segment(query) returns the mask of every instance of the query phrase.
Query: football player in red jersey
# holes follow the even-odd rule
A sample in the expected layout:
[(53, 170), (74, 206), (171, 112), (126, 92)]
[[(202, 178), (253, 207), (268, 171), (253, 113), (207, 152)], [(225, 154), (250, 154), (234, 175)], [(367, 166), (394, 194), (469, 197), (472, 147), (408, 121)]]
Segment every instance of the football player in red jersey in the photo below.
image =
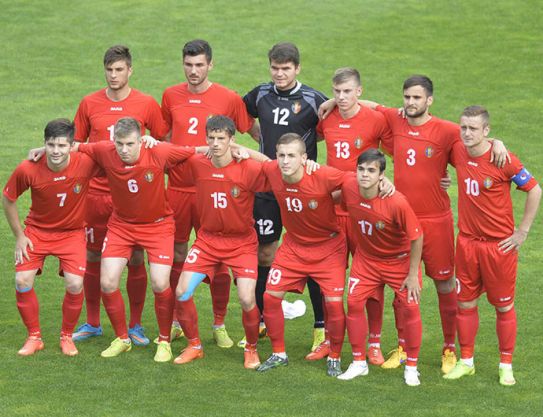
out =
[[(459, 287), (457, 321), (461, 358), (456, 365), (444, 378), (451, 380), (474, 374), (474, 347), (479, 321), (477, 303), (482, 293), (486, 291), (488, 301), (496, 308), (496, 329), (500, 353), (499, 378), (500, 385), (509, 386), (515, 384), (512, 366), (512, 358), (516, 340), (517, 320), (514, 302), (518, 255), (518, 250), (526, 239), (537, 212), (542, 194), (540, 186), (515, 155), (510, 154), (511, 162), (500, 169), (489, 162), (492, 144), (488, 137), (490, 129), (488, 112), (483, 106), (469, 106), (463, 112), (460, 119), (461, 143), (454, 144), (453, 161), (457, 171), (459, 201), (458, 206), (458, 233), (456, 249), (456, 273)], [(519, 226), (515, 227), (510, 189), (513, 183), (518, 189), (527, 193), (525, 208)]]
[[(36, 163), (24, 160), (13, 173), (4, 188), (3, 203), (5, 214), (12, 231), (16, 238), (15, 257), (17, 306), (28, 332), (28, 338), (18, 353), (23, 356), (31, 355), (44, 348), (40, 329), (38, 300), (33, 288), (36, 274), (41, 274), (45, 257), (49, 255), (58, 257), (60, 264), (59, 273), (64, 278), (66, 290), (62, 307), (63, 316), (60, 337), (60, 346), (63, 353), (69, 356), (77, 355), (78, 351), (72, 340), (72, 333), (81, 312), (83, 301), (83, 277), (85, 270), (86, 257), (84, 225), (87, 193), (89, 189), (89, 182), (100, 170), (87, 155), (70, 153), (74, 139), (74, 125), (68, 119), (57, 119), (48, 123), (44, 131), (45, 157)], [(16, 202), (17, 198), (29, 188), (32, 192), (32, 204), (25, 222), (26, 228), (21, 228)]]

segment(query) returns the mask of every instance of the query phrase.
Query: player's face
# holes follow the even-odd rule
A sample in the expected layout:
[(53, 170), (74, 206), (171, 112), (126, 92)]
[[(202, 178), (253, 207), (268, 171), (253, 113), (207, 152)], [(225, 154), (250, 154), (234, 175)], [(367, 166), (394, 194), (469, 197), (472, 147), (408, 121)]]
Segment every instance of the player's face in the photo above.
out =
[(427, 114), (429, 108), (433, 101), (433, 96), (428, 96), (426, 90), (421, 86), (414, 86), (407, 89), (403, 91), (403, 101), (405, 114), (409, 117), (416, 118)]
[(299, 143), (293, 142), (295, 143), (282, 144), (277, 147), (276, 155), (279, 167), (281, 172), (284, 177), (290, 177), (295, 176), (305, 169), (303, 167), (307, 159), (307, 154), (303, 152)]
[(230, 152), (230, 144), (233, 139), (229, 134), (229, 133), (223, 130), (215, 130), (207, 132), (207, 143), (214, 158), (215, 157), (220, 157), (224, 156), (228, 152)]
[(133, 132), (125, 137), (115, 137), (114, 140), (117, 152), (122, 161), (127, 164), (134, 164), (138, 159), (140, 154), (141, 144), (142, 144), (141, 139), (139, 132)]
[(292, 88), (296, 85), (296, 78), (300, 71), (300, 65), (296, 66), (293, 62), (279, 63), (272, 60), (270, 64), (270, 72), (272, 80), (277, 88), (277, 89), (282, 90), (288, 90)]
[(467, 148), (474, 148), (480, 145), (485, 141), (488, 136), (490, 129), (481, 116), (477, 116), (473, 117), (462, 116), (460, 120), (460, 127), (461, 137), (464, 144)]
[(346, 82), (338, 84), (333, 84), (333, 91), (335, 100), (338, 107), (343, 112), (351, 110), (358, 105), (358, 99), (362, 92), (362, 87), (353, 79), (351, 79)]
[(211, 71), (213, 65), (212, 62), (208, 62), (205, 54), (194, 56), (188, 56), (188, 55), (183, 58), (183, 64), (185, 76), (188, 83), (192, 86), (198, 86), (207, 81), (208, 79), (208, 73), (210, 69)]
[(51, 169), (56, 170), (61, 169), (68, 164), (71, 147), (70, 143), (66, 137), (56, 137), (49, 139), (45, 142), (45, 151), (48, 165)]
[(384, 173), (380, 173), (380, 169), (378, 161), (372, 161), (370, 162), (365, 162), (357, 166), (357, 179), (359, 187), (363, 189), (368, 190), (375, 188), (377, 189), (380, 181), (383, 177)]
[(105, 66), (105, 75), (108, 86), (111, 90), (121, 90), (128, 85), (129, 79), (132, 73), (132, 69), (124, 60), (120, 60)]

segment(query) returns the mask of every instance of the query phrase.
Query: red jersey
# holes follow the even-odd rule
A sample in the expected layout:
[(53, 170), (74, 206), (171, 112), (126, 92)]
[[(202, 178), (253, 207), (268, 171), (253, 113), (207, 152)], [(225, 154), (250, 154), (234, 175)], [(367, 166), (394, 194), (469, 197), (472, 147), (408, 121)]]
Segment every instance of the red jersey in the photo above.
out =
[(378, 259), (394, 259), (409, 255), (411, 242), (422, 236), (422, 229), (416, 216), (404, 195), (398, 191), (389, 197), (382, 200), (379, 196), (369, 200), (362, 197), (359, 192), (358, 182), (355, 176), (350, 176), (345, 182), (342, 188), (342, 203), (349, 213), (357, 239), (357, 254), (359, 250), (363, 255)]
[(379, 148), (380, 142), (388, 153), (392, 153), (392, 134), (384, 116), (380, 112), (361, 106), (359, 112), (354, 116), (348, 119), (344, 119), (336, 106), (332, 112), (326, 119), (320, 121), (317, 127), (317, 134), (325, 139), (327, 151), (327, 157), (326, 164), (344, 171), (356, 171), (358, 156), (370, 148)]
[(166, 143), (161, 143), (153, 148), (147, 149), (142, 145), (139, 158), (134, 165), (127, 165), (122, 161), (117, 153), (114, 143), (109, 141), (90, 144), (79, 144), (79, 151), (87, 154), (97, 162), (105, 171), (111, 190), (113, 205), (113, 211), (112, 216), (124, 222), (131, 223), (151, 223), (173, 214), (166, 197), (164, 174), (165, 169), (185, 160), (194, 154), (194, 148), (185, 148)]
[(285, 238), (290, 238), (300, 244), (313, 244), (323, 242), (338, 234), (340, 230), (334, 208), (334, 203), (331, 195), (332, 191), (340, 189), (344, 179), (345, 173), (334, 168), (324, 166), (310, 175), (304, 174), (301, 180), (293, 185), (283, 180), (277, 161), (272, 161), (264, 165), (264, 170), (280, 208), (282, 222), (287, 231)]
[[(113, 141), (113, 131), (115, 123), (122, 117), (133, 117), (140, 123), (142, 130), (142, 136), (148, 129), (153, 137), (162, 139), (168, 132), (168, 127), (162, 117), (160, 107), (154, 98), (132, 88), (128, 97), (121, 101), (114, 101), (108, 98), (105, 88), (84, 97), (81, 101), (74, 120), (75, 126), (75, 140), (82, 142), (88, 142), (92, 143), (100, 141)], [(105, 178), (90, 182), (92, 192), (110, 192)]]
[(26, 190), (30, 188), (32, 201), (29, 213), (25, 220), (26, 226), (33, 226), (51, 231), (81, 229), (85, 226), (85, 203), (90, 179), (101, 171), (91, 158), (83, 154), (71, 153), (68, 166), (59, 172), (52, 171), (47, 165), (47, 160), (45, 156), (37, 162), (23, 161), (13, 172), (4, 189), (4, 195), (11, 201), (15, 201)]
[[(252, 126), (254, 122), (253, 118), (248, 114), (244, 103), (240, 96), (236, 93), (219, 84), (213, 83), (206, 91), (199, 94), (190, 93), (187, 82), (166, 88), (163, 94), (162, 101), (162, 112), (165, 120), (171, 129), (171, 143), (189, 146), (206, 146), (206, 123), (208, 118), (214, 115), (222, 115), (230, 117), (234, 122), (238, 131), (243, 133), (248, 131)], [(195, 192), (194, 187), (190, 187), (182, 179), (180, 174), (175, 172), (174, 168), (169, 180), (169, 187), (186, 191)]]
[(454, 142), (460, 142), (460, 132), (457, 124), (434, 117), (421, 126), (411, 126), (406, 119), (399, 115), (397, 109), (378, 106), (377, 110), (384, 114), (393, 133), (394, 182), (397, 189), (406, 196), (413, 209), (418, 216), (431, 216), (442, 215), (450, 210), (450, 201), (447, 192), (440, 187), (440, 179), (445, 176), (447, 165), (450, 161), (450, 156)]
[(255, 192), (270, 191), (265, 176), (261, 174), (263, 164), (250, 159), (239, 162), (233, 161), (227, 166), (220, 168), (214, 166), (209, 158), (203, 155), (196, 155), (187, 161), (185, 168), (188, 174), (186, 178), (188, 183), (197, 184), (196, 190), (197, 210), (200, 216), (201, 230), (222, 236), (236, 236), (254, 233), (253, 205)]
[(501, 240), (510, 236), (514, 231), (514, 220), (512, 202), (510, 194), (511, 182), (515, 182), (520, 190), (527, 192), (537, 185), (537, 181), (529, 173), (514, 154), (510, 153), (511, 162), (500, 168), (489, 162), (491, 150), (478, 157), (471, 157), (462, 142), (454, 146), (453, 161), (457, 171), (458, 189), (458, 228), (460, 233), (466, 236), (474, 238), (482, 238), (486, 240)]

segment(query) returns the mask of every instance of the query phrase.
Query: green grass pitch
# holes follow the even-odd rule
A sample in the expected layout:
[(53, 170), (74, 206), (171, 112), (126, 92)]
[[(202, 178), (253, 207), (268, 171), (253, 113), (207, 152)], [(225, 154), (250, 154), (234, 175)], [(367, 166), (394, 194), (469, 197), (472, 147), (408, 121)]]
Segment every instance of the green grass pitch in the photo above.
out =
[[(293, 1), (125, 1), (0, 1), (1, 19), (0, 44), (0, 124), (1, 128), (0, 177), (2, 185), (29, 148), (40, 145), (44, 124), (55, 117), (73, 117), (81, 97), (104, 86), (102, 55), (114, 43), (125, 43), (132, 49), (134, 70), (131, 85), (159, 99), (164, 88), (183, 80), (180, 53), (185, 41), (201, 36), (213, 45), (215, 66), (210, 78), (243, 94), (258, 83), (268, 80), (267, 51), (274, 43), (287, 40), (297, 43), (302, 55), (301, 81), (330, 95), (332, 71), (341, 66), (355, 66), (363, 73), (364, 97), (393, 106), (401, 105), (401, 82), (412, 73), (428, 74), (435, 83), (433, 114), (454, 121), (466, 105), (484, 104), (492, 115), (492, 134), (503, 139), (540, 181), (543, 176), (540, 126), (543, 103), (543, 44), (541, 3), (536, 1), (395, 0)], [(212, 344), (209, 292), (203, 285), (196, 294), (206, 359), (184, 367), (153, 363), (154, 348), (134, 348), (130, 353), (108, 361), (98, 356), (114, 336), (104, 312), (105, 337), (79, 344), (80, 354), (77, 358), (62, 358), (57, 345), (63, 287), (56, 274), (56, 261), (48, 261), (44, 275), (37, 280), (36, 288), (41, 306), (41, 320), (46, 350), (28, 359), (15, 355), (26, 335), (15, 305), (12, 258), (14, 242), (6, 221), (0, 221), (1, 254), (0, 305), (0, 416), (166, 416), (170, 415), (237, 416), (543, 416), (543, 368), (539, 352), (542, 340), (541, 276), (543, 265), (540, 251), (543, 227), (539, 217), (521, 251), (516, 303), (519, 325), (514, 365), (518, 384), (510, 390), (497, 383), (498, 354), (493, 311), (483, 299), (476, 351), (477, 375), (457, 381), (443, 381), (438, 368), (441, 338), (435, 291), (431, 282), (425, 279), (422, 307), (424, 334), (420, 362), (422, 386), (413, 390), (403, 384), (401, 370), (385, 371), (371, 367), (369, 376), (346, 383), (326, 377), (324, 364), (303, 361), (311, 342), (311, 314), (287, 323), (286, 337), (290, 366), (261, 375), (243, 369), (240, 349), (221, 350)], [(242, 336), (239, 305), (233, 292), (226, 325), (236, 341)], [(388, 291), (383, 334), (383, 351), (394, 347), (395, 338)], [(150, 290), (143, 321), (149, 335), (157, 333)], [(515, 192), (515, 209), (522, 210), (525, 196)], [(29, 199), (27, 195), (19, 201), (22, 217), (27, 211)], [(263, 359), (271, 352), (268, 340), (259, 347)], [(352, 358), (348, 344), (344, 345), (344, 369)], [(177, 354), (185, 342), (174, 342), (173, 349)], [(450, 192), (456, 206), (456, 186)], [(240, 141), (254, 144), (245, 136)]]

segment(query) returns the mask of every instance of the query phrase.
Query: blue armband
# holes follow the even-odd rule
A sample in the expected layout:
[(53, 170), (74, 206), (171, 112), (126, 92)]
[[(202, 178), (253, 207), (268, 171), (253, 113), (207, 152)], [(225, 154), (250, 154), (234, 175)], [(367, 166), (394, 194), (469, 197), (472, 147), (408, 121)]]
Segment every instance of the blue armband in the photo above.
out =
[(521, 187), (527, 183), (528, 183), (532, 176), (529, 172), (529, 171), (524, 168), (522, 168), (516, 175), (511, 178), (511, 181), (517, 185), (519, 187)]
[(205, 279), (206, 275), (202, 273), (194, 272), (192, 272), (187, 290), (179, 297), (178, 298), (179, 301), (186, 301), (192, 297), (197, 286)]
[(28, 292), (32, 290), (32, 287), (19, 287), (16, 283), (15, 288), (16, 286), (16, 291), (20, 293), (24, 293)]

